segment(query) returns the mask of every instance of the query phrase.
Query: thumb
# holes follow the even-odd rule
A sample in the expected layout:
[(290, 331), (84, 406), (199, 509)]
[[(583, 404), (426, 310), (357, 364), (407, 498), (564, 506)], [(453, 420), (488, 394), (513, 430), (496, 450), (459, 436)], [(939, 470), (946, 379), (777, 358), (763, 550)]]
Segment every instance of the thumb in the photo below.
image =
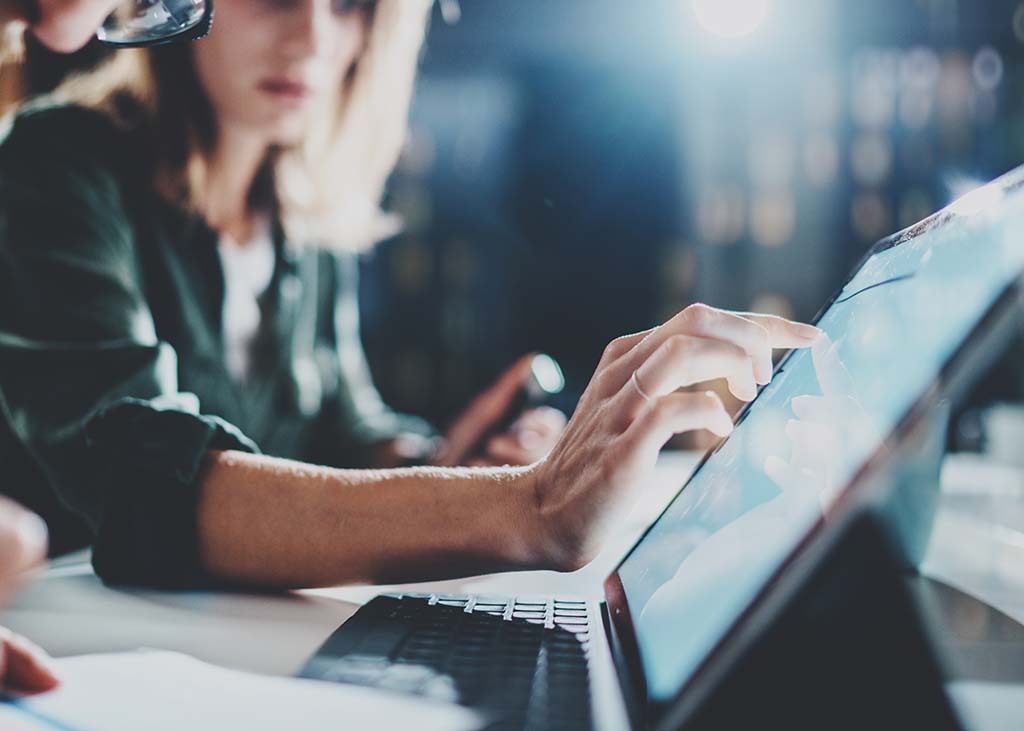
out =
[(448, 466), (459, 464), (466, 455), (505, 414), (519, 391), (530, 375), (532, 362), (536, 354), (530, 353), (520, 358), (509, 368), (486, 390), (475, 398), (450, 427), (440, 454), (435, 459), (435, 463), (441, 466)]
[(515, 397), (519, 390), (527, 381), (531, 374), (532, 364), (537, 353), (530, 353), (521, 357), (498, 378), (481, 396), (493, 399), (500, 404), (502, 413)]

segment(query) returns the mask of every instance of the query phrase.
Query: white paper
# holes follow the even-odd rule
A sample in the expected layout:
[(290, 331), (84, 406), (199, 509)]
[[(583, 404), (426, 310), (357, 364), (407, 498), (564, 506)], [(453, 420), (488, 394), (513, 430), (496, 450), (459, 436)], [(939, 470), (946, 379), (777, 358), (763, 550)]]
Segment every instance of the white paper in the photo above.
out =
[(55, 665), (63, 683), (54, 691), (24, 699), (15, 706), (0, 705), (0, 727), (33, 731), (190, 731), (217, 730), (274, 731), (308, 729), (385, 729), (407, 727), (451, 730), (480, 728), (482, 718), (460, 707), (438, 704), (383, 691), (308, 680), (257, 675), (217, 667), (182, 654), (163, 651), (140, 651), (128, 653), (85, 655), (58, 660)]

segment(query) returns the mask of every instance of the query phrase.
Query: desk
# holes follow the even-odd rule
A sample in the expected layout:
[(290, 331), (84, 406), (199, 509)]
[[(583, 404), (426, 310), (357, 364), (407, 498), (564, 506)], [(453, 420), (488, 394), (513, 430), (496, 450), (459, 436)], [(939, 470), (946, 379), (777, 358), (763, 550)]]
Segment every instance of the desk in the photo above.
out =
[[(5, 612), (1, 620), (16, 631), (28, 635), (55, 656), (132, 649), (141, 646), (178, 650), (215, 664), (269, 674), (291, 674), (297, 671), (325, 638), (365, 600), (392, 587), (350, 587), (272, 595), (181, 593), (117, 589), (103, 586), (92, 573), (86, 554), (59, 559), (33, 578)], [(929, 588), (924, 600), (950, 624), (948, 650), (968, 657), (969, 672), (960, 676), (975, 681), (958, 689), (958, 697), (973, 718), (997, 705), (1003, 711), (993, 723), (978, 722), (974, 727), (986, 729), (1024, 727), (1024, 641), (1011, 619), (1024, 623), (1024, 474), (965, 456), (948, 459), (943, 476), (943, 491), (935, 529), (923, 567), (924, 573), (944, 583)], [(665, 453), (650, 480), (638, 489), (639, 500), (598, 558), (583, 570), (568, 575), (551, 572), (523, 572), (417, 585), (416, 590), (518, 594), (570, 594), (599, 599), (605, 576), (681, 485), (698, 459), (694, 454)], [(985, 657), (997, 657), (996, 667), (985, 667)]]

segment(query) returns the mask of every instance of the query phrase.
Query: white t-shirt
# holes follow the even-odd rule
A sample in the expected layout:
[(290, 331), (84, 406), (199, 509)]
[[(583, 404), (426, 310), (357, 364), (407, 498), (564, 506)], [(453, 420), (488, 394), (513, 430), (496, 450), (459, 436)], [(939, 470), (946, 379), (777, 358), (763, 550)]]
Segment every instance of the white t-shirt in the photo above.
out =
[(222, 323), (226, 362), (229, 372), (236, 381), (244, 382), (248, 376), (253, 342), (259, 330), (261, 315), (259, 298), (267, 289), (273, 276), (275, 261), (271, 227), (268, 219), (261, 219), (254, 228), (252, 237), (241, 245), (225, 233), (220, 236), (218, 247), (225, 283)]

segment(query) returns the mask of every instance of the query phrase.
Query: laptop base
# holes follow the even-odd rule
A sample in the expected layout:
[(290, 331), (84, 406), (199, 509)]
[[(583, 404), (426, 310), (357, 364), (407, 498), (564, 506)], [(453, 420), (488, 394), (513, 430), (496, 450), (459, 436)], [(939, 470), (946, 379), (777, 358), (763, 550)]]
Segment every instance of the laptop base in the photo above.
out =
[(769, 723), (772, 728), (801, 729), (888, 729), (925, 728), (940, 731), (962, 728), (945, 693), (941, 670), (915, 601), (905, 583), (905, 560), (875, 516), (866, 514), (853, 521), (832, 550), (772, 624), (739, 660), (733, 663), (728, 676), (685, 721), (670, 711), (657, 728), (684, 728), (690, 731), (730, 728), (757, 728)]

